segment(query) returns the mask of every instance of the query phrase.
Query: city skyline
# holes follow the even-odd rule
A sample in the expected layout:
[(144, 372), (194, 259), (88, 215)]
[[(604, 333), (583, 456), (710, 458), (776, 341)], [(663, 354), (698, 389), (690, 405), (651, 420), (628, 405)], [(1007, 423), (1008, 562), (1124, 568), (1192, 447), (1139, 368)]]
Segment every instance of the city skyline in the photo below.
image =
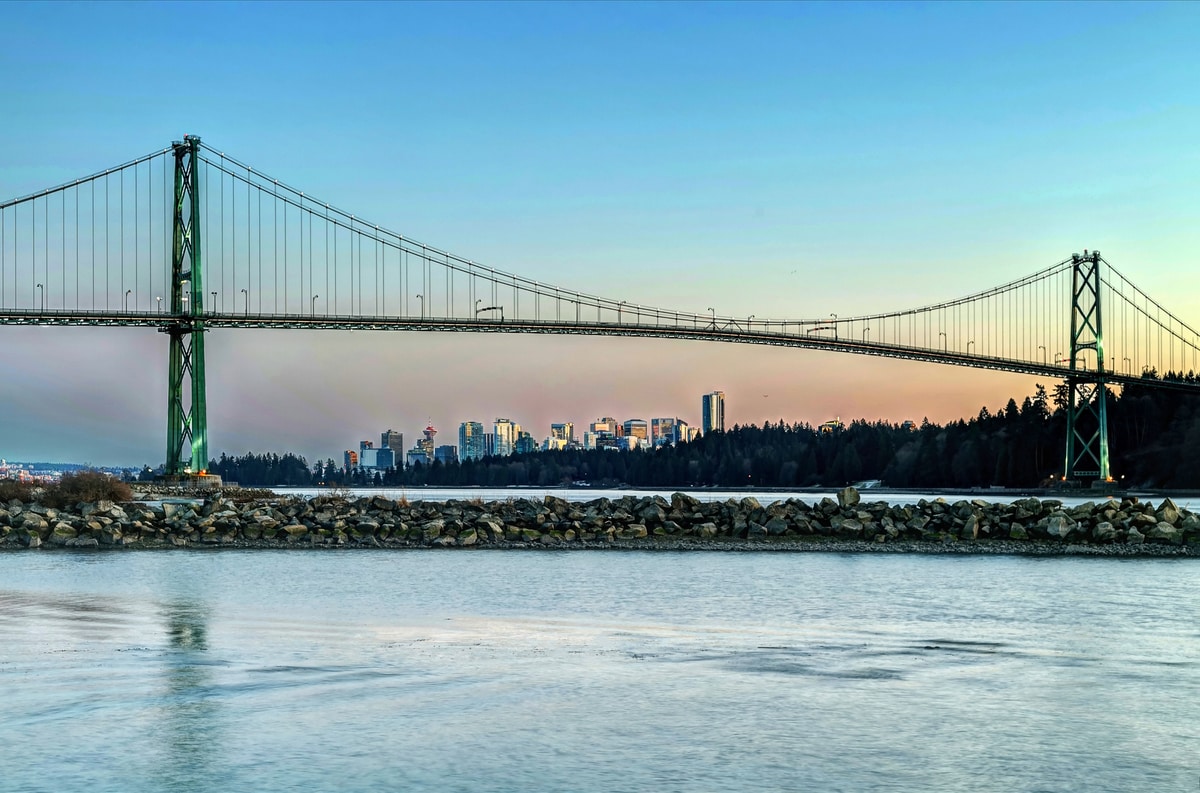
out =
[[(1101, 5), (714, 4), (564, 5), (75, 5), (0, 4), (0, 60), (12, 81), (0, 140), (0, 199), (35, 192), (142, 154), (188, 133), (342, 207), (458, 254), (549, 283), (663, 308), (741, 316), (810, 317), (894, 310), (961, 296), (1025, 275), (1085, 248), (1097, 248), (1192, 324), (1200, 324), (1200, 294), (1190, 276), (1196, 243), (1196, 107), (1185, 102), (1195, 65), (1187, 35), (1200, 17), (1188, 4)], [(675, 415), (700, 425), (695, 396), (719, 384), (729, 400), (726, 423), (955, 419), (1032, 394), (1036, 378), (822, 352), (645, 339), (363, 332), (217, 331), (207, 337), (211, 452), (293, 451), (312, 460), (394, 425), (411, 440), (426, 423), (455, 429), (462, 417), (510, 416), (531, 427), (608, 415), (645, 418)], [(166, 348), (163, 336), (143, 329), (4, 328), (0, 351), (0, 456), (156, 466), (164, 455)], [(1070, 53), (1103, 40), (1107, 57), (1084, 60)], [(329, 56), (321, 68), (302, 56), (316, 41)], [(340, 32), (350, 12), (367, 25), (353, 36)], [(133, 64), (122, 41), (136, 35), (143, 57)], [(183, 24), (195, 34), (182, 49), (175, 33)]]

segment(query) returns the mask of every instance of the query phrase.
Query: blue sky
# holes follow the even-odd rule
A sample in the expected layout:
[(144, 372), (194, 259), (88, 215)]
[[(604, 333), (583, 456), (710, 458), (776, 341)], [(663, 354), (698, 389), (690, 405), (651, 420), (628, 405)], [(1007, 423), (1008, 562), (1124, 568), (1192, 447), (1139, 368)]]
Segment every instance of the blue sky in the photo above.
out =
[[(1194, 286), (1199, 136), (1194, 38), (1200, 12), (1186, 3), (911, 3), (45, 4), (0, 3), (0, 104), (0, 197), (25, 194), (154, 150), (187, 133), (317, 196), (420, 240), (542, 281), (667, 308), (765, 316), (804, 316), (895, 309), (965, 294), (1019, 277), (1085, 248), (1095, 248), (1187, 320), (1200, 322), (1200, 291)], [(723, 388), (731, 421), (954, 418), (1032, 391), (1028, 378), (818, 353), (642, 340), (224, 333), (210, 337), (210, 407), (215, 451), (287, 449), (328, 457), (391, 426), (413, 439), (428, 418), (449, 435), (461, 420), (511, 416), (544, 437), (550, 421), (676, 415), (697, 422), (702, 391)], [(0, 456), (154, 464), (162, 455), (166, 344), (149, 332), (4, 328)]]

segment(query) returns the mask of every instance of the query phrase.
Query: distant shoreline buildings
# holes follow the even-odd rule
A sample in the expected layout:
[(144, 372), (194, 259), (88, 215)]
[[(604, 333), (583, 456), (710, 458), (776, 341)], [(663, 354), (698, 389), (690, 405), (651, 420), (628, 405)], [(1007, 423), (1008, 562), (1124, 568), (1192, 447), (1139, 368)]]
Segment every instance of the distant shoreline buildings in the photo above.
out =
[(500, 457), (544, 451), (575, 449), (635, 450), (660, 448), (693, 441), (706, 431), (724, 431), (724, 392), (716, 391), (702, 397), (703, 429), (691, 426), (680, 417), (631, 418), (621, 422), (610, 416), (597, 418), (579, 438), (573, 422), (552, 422), (548, 435), (540, 442), (517, 422), (507, 417), (495, 417), (488, 433), (483, 422), (471, 420), (461, 422), (458, 427), (457, 444), (436, 445), (434, 439), (438, 431), (430, 422), (412, 449), (404, 450), (404, 433), (389, 429), (382, 432), (378, 448), (368, 440), (360, 441), (357, 449), (348, 449), (343, 454), (343, 469), (347, 474), (359, 471), (368, 476), (384, 473), (392, 469), (425, 465), (473, 462), (488, 457)]

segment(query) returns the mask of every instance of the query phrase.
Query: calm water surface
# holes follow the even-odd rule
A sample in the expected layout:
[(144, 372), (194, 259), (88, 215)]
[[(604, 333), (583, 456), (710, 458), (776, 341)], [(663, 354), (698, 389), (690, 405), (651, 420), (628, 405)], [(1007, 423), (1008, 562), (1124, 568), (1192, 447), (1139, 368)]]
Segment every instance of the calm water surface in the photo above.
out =
[(1200, 763), (1200, 564), (1195, 561), (768, 553), (481, 551), (225, 551), (119, 553), (17, 552), (0, 554), (0, 791), (762, 791), (1196, 791)]

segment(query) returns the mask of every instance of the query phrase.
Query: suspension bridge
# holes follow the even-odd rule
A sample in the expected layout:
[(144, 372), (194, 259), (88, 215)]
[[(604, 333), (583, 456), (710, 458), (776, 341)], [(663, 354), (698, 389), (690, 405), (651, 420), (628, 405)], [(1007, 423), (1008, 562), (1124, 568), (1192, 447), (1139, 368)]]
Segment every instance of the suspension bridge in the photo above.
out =
[(1140, 289), (1097, 251), (1080, 252), (1023, 278), (950, 301), (887, 313), (811, 318), (774, 318), (679, 311), (592, 295), (508, 273), (411, 239), (328, 204), (202, 143), (193, 135), (163, 149), (59, 186), (0, 203), (0, 325), (149, 326), (168, 336), (167, 473), (178, 477), (205, 469), (208, 461), (204, 333), (221, 328), (261, 328), (570, 334), (669, 338), (806, 348), (1005, 371), (1064, 380), (1070, 386), (1064, 477), (1110, 481), (1106, 397), (1109, 387), (1133, 383), (1200, 392), (1196, 378), (1176, 376), (1197, 371), (1200, 334)]

